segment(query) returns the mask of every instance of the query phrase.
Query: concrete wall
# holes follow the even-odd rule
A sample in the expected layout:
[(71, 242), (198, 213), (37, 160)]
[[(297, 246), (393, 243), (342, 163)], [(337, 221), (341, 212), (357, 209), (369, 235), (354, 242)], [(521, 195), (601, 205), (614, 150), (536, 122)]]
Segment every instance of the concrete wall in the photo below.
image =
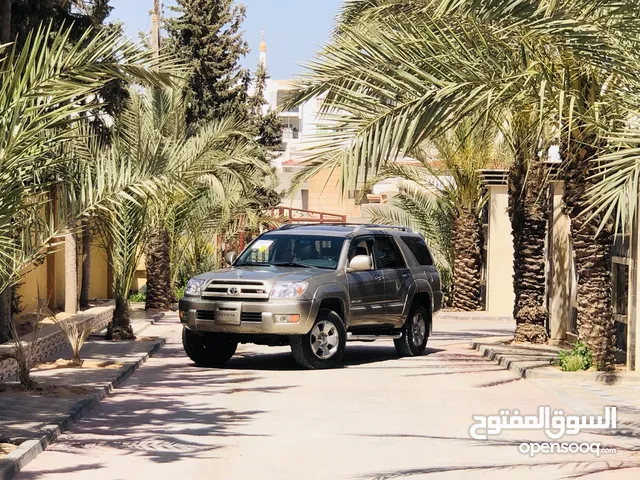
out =
[(572, 285), (572, 269), (570, 219), (564, 212), (565, 205), (563, 200), (564, 190), (564, 183), (557, 183), (552, 186), (552, 219), (549, 242), (550, 247), (549, 270), (549, 305), (550, 339), (555, 342), (561, 342), (566, 340), (570, 324)]
[(487, 264), (487, 312), (496, 315), (512, 315), (515, 298), (513, 287), (513, 244), (510, 220), (508, 214), (508, 197), (507, 186), (490, 186), (489, 218)]

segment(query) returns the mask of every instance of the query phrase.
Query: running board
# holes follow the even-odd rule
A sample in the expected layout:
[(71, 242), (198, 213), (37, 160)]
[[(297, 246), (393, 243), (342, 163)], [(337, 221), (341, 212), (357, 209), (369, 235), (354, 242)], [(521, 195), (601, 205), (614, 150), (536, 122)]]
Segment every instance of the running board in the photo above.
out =
[(347, 341), (371, 342), (381, 339), (400, 339), (402, 336), (402, 334), (386, 335), (355, 335), (348, 331), (347, 336)]

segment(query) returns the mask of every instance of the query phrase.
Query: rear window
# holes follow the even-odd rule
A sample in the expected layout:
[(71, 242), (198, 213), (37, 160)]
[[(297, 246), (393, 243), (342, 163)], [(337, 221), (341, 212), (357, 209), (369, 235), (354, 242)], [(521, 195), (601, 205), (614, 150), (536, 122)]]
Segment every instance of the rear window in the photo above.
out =
[(411, 251), (414, 256), (420, 265), (426, 266), (430, 266), (434, 264), (433, 259), (427, 247), (425, 242), (422, 238), (418, 237), (400, 237), (405, 244)]

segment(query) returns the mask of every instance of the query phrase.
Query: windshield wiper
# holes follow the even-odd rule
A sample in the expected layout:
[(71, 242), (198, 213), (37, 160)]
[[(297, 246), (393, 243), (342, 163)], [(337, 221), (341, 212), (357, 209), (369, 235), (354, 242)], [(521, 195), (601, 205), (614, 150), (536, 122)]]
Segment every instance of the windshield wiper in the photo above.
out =
[(302, 263), (296, 262), (278, 262), (280, 263), (275, 263), (272, 265), (277, 266), (285, 267), (287, 266), (291, 267), (306, 268), (316, 268), (327, 269), (331, 269), (330, 267), (314, 265), (310, 265)]

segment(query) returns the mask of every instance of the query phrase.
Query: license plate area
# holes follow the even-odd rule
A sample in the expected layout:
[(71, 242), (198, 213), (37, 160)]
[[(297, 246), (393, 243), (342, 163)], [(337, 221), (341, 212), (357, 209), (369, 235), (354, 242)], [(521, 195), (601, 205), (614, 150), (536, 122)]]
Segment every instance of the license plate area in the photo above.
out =
[(231, 325), (241, 325), (241, 311), (242, 303), (222, 303), (215, 306), (215, 319), (216, 323)]

